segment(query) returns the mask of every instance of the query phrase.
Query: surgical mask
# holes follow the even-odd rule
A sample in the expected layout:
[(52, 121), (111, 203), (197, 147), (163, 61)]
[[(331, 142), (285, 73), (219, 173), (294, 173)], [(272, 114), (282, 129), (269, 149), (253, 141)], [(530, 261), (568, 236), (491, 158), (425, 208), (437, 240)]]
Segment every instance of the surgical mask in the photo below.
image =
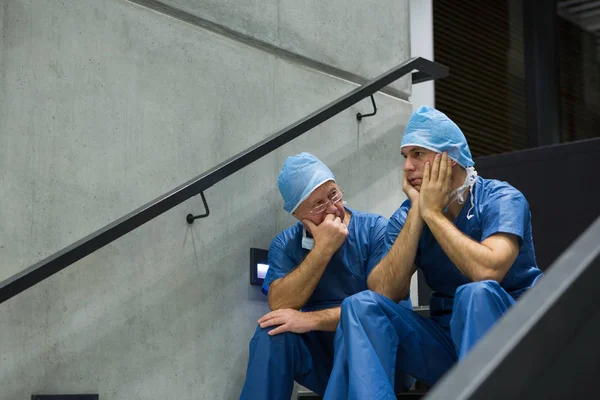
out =
[(466, 190), (469, 190), (471, 195), (471, 207), (467, 213), (467, 219), (470, 219), (474, 216), (470, 214), (474, 207), (474, 202), (472, 190), (478, 176), (478, 174), (474, 167), (466, 167), (466, 176), (465, 180), (461, 186), (450, 193), (449, 198), (449, 204), (455, 201), (459, 201), (459, 204), (463, 204), (465, 200), (463, 196)]
[(303, 234), (301, 244), (302, 244), (302, 248), (308, 250), (312, 250), (314, 247), (314, 238), (311, 238), (307, 236), (307, 232), (305, 228), (303, 226)]

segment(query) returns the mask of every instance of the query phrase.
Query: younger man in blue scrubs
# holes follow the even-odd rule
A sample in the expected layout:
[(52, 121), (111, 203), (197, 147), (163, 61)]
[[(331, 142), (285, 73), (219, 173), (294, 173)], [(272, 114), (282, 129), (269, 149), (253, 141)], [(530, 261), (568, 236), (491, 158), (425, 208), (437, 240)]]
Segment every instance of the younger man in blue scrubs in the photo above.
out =
[[(269, 305), (272, 311), (261, 318), (250, 346), (249, 362), (241, 399), (290, 399), (294, 380), (318, 394), (324, 394), (334, 361), (334, 337), (340, 316), (340, 305), (345, 298), (367, 289), (367, 277), (387, 252), (385, 237), (387, 220), (381, 216), (344, 208), (341, 189), (337, 186), (333, 173), (319, 160), (309, 153), (301, 153), (286, 160), (278, 178), (278, 186), (284, 201), (284, 209), (300, 221), (279, 234), (271, 244), (268, 258), (269, 268), (263, 284), (263, 291), (268, 294)], [(400, 373), (397, 378), (399, 390), (410, 387), (411, 379)], [(412, 308), (410, 301), (402, 300), (400, 307)]]
[[(402, 140), (401, 151), (405, 158), (403, 188), (408, 198), (390, 219), (387, 231), (387, 241), (391, 247), (388, 254), (373, 270), (368, 279), (369, 290), (344, 300), (336, 341), (336, 357), (325, 399), (394, 399), (394, 376), (400, 373), (405, 373), (432, 385), (456, 362), (464, 357), (473, 346), (525, 291), (533, 286), (543, 274), (536, 264), (528, 203), (519, 191), (505, 182), (478, 178), (467, 142), (459, 127), (444, 114), (430, 107), (423, 107), (411, 115)], [(430, 318), (423, 317), (410, 310), (398, 306), (396, 302), (408, 293), (411, 276), (418, 267), (422, 270), (427, 283), (433, 292), (430, 302)]]

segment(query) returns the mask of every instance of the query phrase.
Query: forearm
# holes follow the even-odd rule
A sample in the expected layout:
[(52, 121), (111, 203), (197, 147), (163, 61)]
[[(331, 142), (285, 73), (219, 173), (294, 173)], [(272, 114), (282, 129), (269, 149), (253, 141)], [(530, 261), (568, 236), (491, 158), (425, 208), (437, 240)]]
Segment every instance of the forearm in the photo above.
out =
[(433, 213), (435, 214), (425, 216), (425, 221), (439, 244), (445, 253), (462, 274), (473, 282), (491, 279), (500, 281), (503, 278), (500, 275), (500, 269), (496, 267), (495, 258), (492, 250), (484, 245), (475, 241), (461, 232), (458, 228), (441, 213)]
[(411, 277), (415, 270), (414, 264), (419, 240), (424, 224), (417, 209), (412, 207), (407, 216), (406, 221), (394, 243), (388, 253), (384, 258), (373, 270), (369, 276), (367, 282), (369, 289), (379, 293), (397, 302), (408, 296)]
[(310, 315), (312, 322), (313, 320), (314, 328), (311, 330), (320, 331), (335, 331), (339, 323), (341, 312), (341, 307), (337, 307), (306, 313)]
[(300, 265), (286, 276), (273, 282), (269, 287), (268, 300), (271, 310), (275, 310), (285, 308), (290, 308), (298, 310), (304, 306), (312, 294), (329, 262), (332, 256), (330, 252), (314, 247)]

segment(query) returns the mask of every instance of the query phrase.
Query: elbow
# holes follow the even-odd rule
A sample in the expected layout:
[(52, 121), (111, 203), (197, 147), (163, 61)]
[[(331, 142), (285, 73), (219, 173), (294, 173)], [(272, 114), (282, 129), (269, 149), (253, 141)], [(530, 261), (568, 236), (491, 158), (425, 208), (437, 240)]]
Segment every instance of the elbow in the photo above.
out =
[(494, 281), (500, 283), (501, 281), (502, 280), (498, 278), (496, 274), (490, 273), (478, 273), (471, 278), (472, 282)]
[(292, 309), (299, 310), (306, 304), (297, 302), (292, 300), (292, 296), (288, 293), (281, 295), (282, 290), (279, 290), (279, 280), (275, 280), (277, 281), (272, 282), (269, 288), (268, 295), (268, 304), (271, 311), (275, 311), (281, 309)]
[(288, 299), (279, 297), (275, 295), (273, 295), (271, 291), (269, 291), (268, 300), (268, 304), (271, 311), (275, 311), (281, 309), (291, 309), (300, 310), (305, 304), (298, 304), (293, 302)]
[(271, 311), (274, 311), (282, 309), (292, 309), (297, 310), (299, 311), (303, 306), (304, 305), (292, 304), (294, 303), (289, 303), (282, 301), (276, 302), (278, 301), (273, 301), (269, 300), (268, 304)]
[(479, 266), (478, 268), (473, 269), (474, 272), (470, 279), (474, 282), (488, 281), (486, 280), (496, 281), (497, 283), (501, 283), (505, 276), (507, 271), (503, 268), (491, 267), (483, 267)]
[(391, 287), (381, 282), (375, 282), (371, 279), (367, 279), (367, 285), (368, 289), (372, 291), (382, 295), (397, 303), (408, 298), (409, 292), (409, 287), (395, 288)]
[(387, 295), (386, 285), (385, 285), (381, 282), (375, 279), (372, 279), (370, 275), (367, 280), (367, 288), (373, 292), (375, 292), (383, 295), (389, 298), (388, 293)]
[(409, 296), (409, 289), (408, 287), (404, 289), (395, 294), (394, 296), (390, 297), (388, 297), (396, 303), (400, 303), (399, 302), (404, 300), (408, 300)]
[(368, 276), (367, 281), (367, 288), (372, 291), (380, 293), (379, 289), (380, 289), (379, 284), (372, 278), (372, 274)]
[(385, 296), (391, 300), (396, 303), (400, 303), (401, 301), (408, 300), (409, 295), (408, 291), (404, 291), (406, 292), (393, 293), (389, 293), (385, 294), (386, 293), (380, 293)]
[(273, 311), (277, 310), (281, 308), (279, 304), (273, 300), (272, 301), (271, 296), (268, 297), (268, 302), (269, 308), (272, 312)]

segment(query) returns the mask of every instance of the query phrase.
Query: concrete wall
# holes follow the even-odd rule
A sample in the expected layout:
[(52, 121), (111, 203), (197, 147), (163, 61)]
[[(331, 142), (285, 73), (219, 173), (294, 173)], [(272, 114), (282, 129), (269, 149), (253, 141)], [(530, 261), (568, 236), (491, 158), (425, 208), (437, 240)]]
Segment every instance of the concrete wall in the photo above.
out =
[[(410, 0), (410, 51), (411, 57), (422, 57), (434, 61), (433, 27), (433, 9), (432, 0)], [(428, 81), (420, 84), (412, 88), (410, 100), (414, 110), (424, 105), (435, 106), (435, 81)], [(418, 277), (416, 273), (411, 282), (411, 297), (414, 306), (427, 303), (418, 297)]]
[[(348, 82), (122, 0), (1, 0), (0, 97), (0, 280), (10, 276), (206, 170), (355, 87)], [(236, 399), (245, 375), (248, 343), (258, 318), (268, 309), (263, 295), (248, 283), (249, 247), (267, 247), (272, 237), (292, 221), (282, 210), (275, 179), (284, 158), (299, 151), (312, 151), (330, 165), (344, 189), (349, 206), (390, 216), (403, 199), (398, 144), (411, 107), (405, 100), (377, 94), (378, 114), (358, 124), (354, 115), (371, 109), (366, 100), (206, 191), (212, 215), (188, 228), (184, 215), (202, 210), (200, 198), (194, 198), (0, 306), (0, 399), (23, 399), (34, 393), (99, 393), (102, 399)], [(401, 38), (408, 39), (407, 15), (398, 15)], [(391, 49), (386, 42), (374, 42), (404, 59), (409, 56), (403, 48)], [(348, 20), (347, 31), (369, 28)], [(327, 52), (327, 42), (314, 44)], [(362, 7), (358, 1), (345, 7)]]
[[(240, 33), (291, 52), (364, 77), (371, 78), (405, 61), (410, 51), (410, 43), (407, 36), (407, 28), (409, 24), (409, 2), (405, 0), (379, 0), (376, 7), (370, 2), (355, 0), (332, 0), (328, 1), (316, 0), (297, 1), (293, 0), (255, 0), (242, 2), (235, 0), (163, 0), (159, 2), (176, 7), (211, 22), (231, 28)], [(411, 91), (410, 76), (397, 81), (391, 86), (407, 93)], [(135, 0), (140, 3), (156, 3), (155, 1)]]

